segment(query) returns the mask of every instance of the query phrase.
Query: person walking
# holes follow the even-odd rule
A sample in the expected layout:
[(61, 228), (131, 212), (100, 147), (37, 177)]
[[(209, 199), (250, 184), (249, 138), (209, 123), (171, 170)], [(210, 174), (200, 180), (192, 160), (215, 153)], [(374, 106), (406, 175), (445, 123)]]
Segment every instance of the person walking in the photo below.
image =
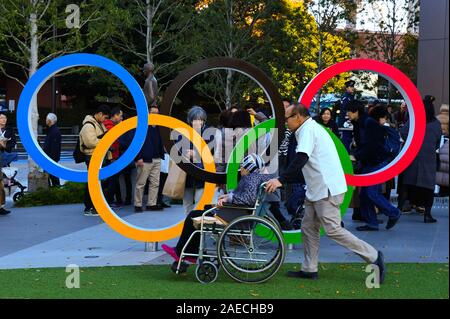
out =
[[(82, 128), (79, 134), (80, 146), (80, 150), (85, 156), (85, 162), (87, 169), (91, 160), (91, 157), (97, 145), (102, 137), (106, 134), (107, 130), (103, 123), (107, 119), (108, 119), (111, 111), (109, 106), (105, 105), (100, 105), (93, 115), (87, 115), (84, 120)], [(89, 192), (87, 183), (85, 188), (84, 203), (85, 207), (84, 212), (84, 216), (99, 216), (93, 205)], [(111, 160), (112, 156), (110, 150), (105, 157), (106, 162)], [(102, 185), (106, 190), (106, 184), (102, 181)]]
[[(5, 113), (0, 113), (0, 170), (4, 165), (4, 163), (9, 163), (10, 160), (7, 159), (7, 157), (11, 156), (12, 151), (16, 145), (16, 141), (14, 131), (10, 126), (7, 126), (7, 117)], [(7, 215), (11, 213), (11, 211), (5, 208), (6, 198), (5, 190), (4, 189), (3, 178), (0, 178), (0, 215)]]
[(391, 127), (396, 128), (397, 126), (395, 115), (393, 108), (393, 105), (387, 105), (388, 117), (388, 123)]
[[(107, 186), (107, 192), (106, 197), (107, 201), (112, 208), (118, 208), (123, 205), (119, 180), (120, 172), (108, 178), (106, 182)], [(123, 113), (120, 107), (114, 107), (111, 112), (110, 117), (104, 121), (104, 125), (109, 132), (112, 128), (116, 125), (122, 122), (123, 118)], [(110, 149), (112, 156), (111, 162), (116, 161), (120, 156), (120, 144), (118, 139), (111, 145)]]
[(161, 163), (160, 176), (160, 180), (157, 198), (157, 205), (158, 205), (164, 208), (170, 208), (171, 206), (164, 201), (163, 189), (167, 179), (168, 175), (170, 162), (170, 158), (169, 154), (165, 153), (163, 159)]
[(308, 109), (300, 104), (295, 104), (286, 110), (285, 118), (288, 128), (295, 133), (298, 144), (295, 159), (284, 173), (277, 178), (270, 180), (267, 185), (266, 190), (269, 194), (285, 184), (295, 182), (299, 171), (302, 170), (307, 186), (305, 212), (301, 227), (304, 245), (304, 260), (301, 270), (288, 272), (288, 276), (309, 279), (318, 279), (318, 260), (320, 236), (320, 227), (323, 226), (328, 236), (339, 244), (353, 251), (367, 262), (376, 265), (379, 271), (379, 283), (383, 283), (386, 271), (383, 254), (367, 243), (359, 239), (341, 226), (340, 206), (347, 188), (345, 177), (336, 148), (331, 137), (321, 126), (310, 117)]
[[(57, 125), (57, 116), (53, 113), (49, 113), (46, 118), (46, 124), (48, 127), (48, 129), (44, 144), (44, 151), (53, 161), (58, 162), (60, 161), (61, 149), (61, 143), (62, 139), (60, 131)], [(60, 181), (59, 177), (49, 174), (48, 181), (50, 187), (60, 186)]]
[[(164, 157), (164, 150), (159, 129), (157, 126), (149, 126), (144, 144), (141, 150), (136, 157), (135, 163), (137, 170), (137, 176), (136, 181), (134, 202), (135, 212), (139, 213), (143, 213), (143, 202), (144, 190), (148, 180), (149, 183), (148, 190), (148, 196), (146, 210), (153, 211), (158, 211), (163, 210), (162, 206), (157, 204), (157, 199), (160, 180), (160, 175), (161, 161)], [(159, 110), (155, 107), (150, 107), (150, 114), (158, 114)]]
[[(407, 186), (408, 197), (416, 206), (425, 208), (424, 219), (424, 223), (435, 223), (437, 220), (432, 217), (431, 211), (434, 200), (434, 192), (436, 183), (437, 167), (437, 155), (436, 150), (439, 149), (442, 133), (441, 124), (437, 119), (434, 112), (433, 98), (426, 96), (424, 101), (427, 125), (424, 140), (421, 148), (411, 164), (405, 171), (403, 177), (403, 184)], [(409, 131), (410, 122), (409, 120), (401, 130), (402, 138), (406, 141)], [(399, 203), (399, 208), (401, 209), (402, 203)]]
[(449, 135), (449, 105), (447, 104), (442, 104), (441, 106), (439, 116), (438, 114), (437, 118), (441, 124), (441, 126), (442, 134), (446, 137), (450, 136)]
[[(354, 124), (355, 131), (354, 132), (356, 148), (352, 158), (361, 163), (361, 174), (367, 174), (379, 170), (388, 164), (389, 157), (385, 149), (385, 142), (386, 130), (384, 125), (387, 121), (388, 113), (386, 107), (379, 105), (374, 107), (369, 116), (364, 110), (364, 106), (360, 101), (354, 100), (348, 107), (347, 112), (348, 116)], [(361, 187), (360, 194), (360, 209), (362, 218), (367, 224), (364, 226), (357, 227), (357, 231), (377, 231), (379, 227), (375, 207), (382, 213), (389, 217), (386, 227), (388, 230), (394, 227), (398, 221), (401, 215), (400, 210), (391, 204), (390, 201), (383, 196), (382, 188), (383, 184), (374, 185)], [(400, 134), (398, 138), (400, 141)]]
[(347, 110), (348, 106), (355, 98), (355, 81), (350, 80), (345, 83), (345, 87), (346, 91), (343, 96), (341, 102), (340, 111), (338, 119), (338, 127), (346, 129), (342, 131), (341, 139), (344, 145), (349, 152), (350, 150), (350, 146), (352, 142), (353, 136), (353, 132), (351, 131), (351, 127), (348, 122), (346, 117), (347, 115)]
[(407, 103), (403, 101), (401, 105), (400, 110), (396, 113), (395, 118), (396, 124), (398, 129), (399, 129), (403, 128), (406, 123), (408, 122), (409, 118), (408, 109), (406, 104)]
[(442, 104), (440, 109), (440, 113), (437, 117), (441, 125), (442, 135), (443, 133), (441, 147), (439, 151), (439, 156), (437, 178), (437, 184), (440, 188), (439, 192), (440, 196), (444, 196), (445, 197), (449, 196), (449, 104)]
[(436, 179), (436, 183), (440, 188), (439, 192), (440, 196), (447, 197), (449, 196), (449, 140), (447, 137), (442, 147), (440, 148), (439, 153), (438, 169)]
[[(201, 198), (204, 190), (204, 181), (196, 178), (188, 174), (186, 177), (185, 188), (183, 199), (183, 205), (185, 213), (188, 214), (194, 209)], [(202, 137), (207, 127), (207, 113), (201, 106), (194, 106), (188, 111), (187, 118), (187, 123), (194, 128), (195, 131)], [(204, 168), (198, 151), (194, 149), (193, 144), (185, 138), (180, 136), (180, 139), (182, 147), (183, 156), (200, 168)], [(205, 137), (205, 141), (208, 146), (214, 138), (214, 136)], [(216, 171), (220, 171), (218, 165)], [(217, 151), (218, 147), (215, 148)]]
[[(133, 171), (136, 167), (134, 161), (131, 161), (125, 168), (120, 171), (120, 176), (123, 176), (125, 184), (125, 190), (126, 198), (125, 196), (124, 206), (128, 206), (132, 205), (132, 201), (133, 199), (132, 194), (133, 190), (132, 179), (132, 175)], [(131, 130), (123, 134), (119, 139), (119, 144), (120, 156), (127, 150), (129, 146), (132, 142), (135, 132), (135, 130)]]

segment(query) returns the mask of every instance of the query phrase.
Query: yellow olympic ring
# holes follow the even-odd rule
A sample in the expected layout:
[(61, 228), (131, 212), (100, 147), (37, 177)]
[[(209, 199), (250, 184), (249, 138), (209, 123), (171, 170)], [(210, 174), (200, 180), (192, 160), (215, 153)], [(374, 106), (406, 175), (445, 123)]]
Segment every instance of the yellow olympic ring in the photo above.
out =
[[(184, 224), (184, 220), (172, 226), (166, 228), (150, 230), (134, 226), (121, 219), (114, 213), (106, 202), (103, 194), (99, 177), (99, 172), (105, 155), (110, 146), (123, 134), (137, 127), (137, 117), (133, 117), (113, 127), (100, 141), (95, 149), (90, 162), (88, 170), (88, 188), (94, 206), (102, 219), (113, 229), (122, 235), (133, 240), (148, 242), (159, 242), (169, 240), (178, 237), (181, 233)], [(161, 126), (177, 130), (192, 142), (194, 146), (197, 150), (202, 150), (202, 157), (206, 171), (216, 173), (213, 157), (206, 143), (194, 129), (185, 123), (172, 117), (156, 114), (149, 114), (148, 119), (149, 125), (154, 125)], [(216, 184), (210, 183), (205, 183), (204, 191), (201, 199), (196, 209), (203, 209), (205, 204), (210, 204), (214, 196)]]

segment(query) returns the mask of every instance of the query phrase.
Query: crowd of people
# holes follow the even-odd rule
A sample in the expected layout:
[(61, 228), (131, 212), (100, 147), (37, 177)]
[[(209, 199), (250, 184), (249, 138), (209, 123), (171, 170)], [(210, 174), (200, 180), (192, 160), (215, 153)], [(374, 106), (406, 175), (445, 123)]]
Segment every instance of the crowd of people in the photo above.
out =
[[(357, 188), (352, 204), (354, 221), (366, 222), (364, 226), (357, 227), (357, 231), (376, 231), (383, 222), (377, 215), (381, 213), (388, 216), (387, 229), (393, 228), (402, 214), (409, 214), (412, 210), (424, 214), (424, 223), (436, 223), (431, 213), (435, 193), (448, 197), (448, 105), (442, 105), (439, 115), (435, 116), (434, 98), (428, 95), (424, 98), (427, 126), (423, 146), (411, 165), (396, 179), (383, 184)], [(396, 157), (407, 138), (410, 124), (406, 103), (402, 103), (398, 111), (394, 112), (393, 106), (378, 102), (364, 103), (354, 98), (354, 81), (348, 81), (341, 103), (339, 115), (335, 118), (335, 110), (323, 108), (313, 120), (340, 138), (350, 154), (355, 173), (364, 174), (376, 171), (387, 165)], [(149, 126), (144, 145), (134, 161), (117, 174), (102, 182), (105, 197), (112, 208), (133, 205), (136, 213), (161, 210), (171, 206), (163, 194), (164, 185), (168, 175), (169, 157), (164, 148), (158, 126)], [(264, 110), (244, 109), (235, 106), (220, 113), (218, 127), (213, 135), (209, 134), (206, 143), (212, 147), (217, 171), (224, 172), (231, 152), (239, 140), (257, 124), (271, 118)], [(111, 108), (101, 104), (92, 114), (85, 117), (79, 135), (79, 146), (84, 158), (84, 162), (87, 167), (94, 149), (105, 133), (124, 120), (124, 112), (118, 107)], [(303, 216), (307, 187), (301, 170), (297, 170), (294, 182), (281, 191), (288, 217), (281, 212), (282, 203), (278, 200), (271, 201), (270, 210), (284, 230), (299, 228)], [(59, 163), (61, 154), (61, 134), (58, 128), (56, 114), (50, 113), (46, 116), (47, 133), (42, 150), (53, 160)], [(285, 135), (278, 152), (279, 174), (283, 174), (288, 167), (295, 161), (298, 145), (293, 131), (286, 127)], [(194, 210), (203, 193), (204, 182), (188, 174), (184, 184), (183, 207), (186, 214)], [(11, 127), (6, 125), (7, 119), (6, 114), (0, 114), (0, 144), (3, 166), (9, 164), (11, 154), (16, 144), (15, 135)], [(201, 106), (194, 106), (188, 111), (186, 121), (191, 126), (202, 136), (208, 127), (208, 113)], [(104, 167), (118, 159), (132, 141), (134, 131), (129, 131), (112, 144), (104, 160)], [(204, 168), (198, 152), (191, 146), (180, 150), (180, 154), (199, 167)], [(86, 216), (97, 216), (86, 186), (84, 201)], [(0, 214), (5, 215), (11, 212), (4, 207), (5, 198), (3, 186), (0, 182)], [(49, 175), (49, 186), (56, 187), (60, 185), (59, 177)], [(391, 189), (397, 189), (398, 202), (395, 207), (391, 201)], [(149, 114), (160, 112), (153, 99), (149, 107)], [(215, 200), (226, 192), (225, 185), (219, 185)], [(257, 146), (254, 142), (245, 154), (257, 153)], [(291, 101), (284, 100), (285, 110), (292, 105)], [(125, 190), (121, 190), (121, 179), (123, 175)], [(136, 175), (134, 185), (132, 179), (133, 169)], [(148, 198), (143, 202), (145, 193)], [(147, 85), (152, 88), (152, 81)]]
[[(321, 225), (331, 239), (361, 256), (364, 260), (379, 267), (383, 278), (383, 254), (345, 229), (340, 217), (339, 208), (347, 188), (340, 160), (329, 133), (335, 134), (348, 150), (356, 174), (367, 174), (380, 170), (394, 160), (405, 145), (411, 124), (406, 103), (402, 103), (398, 111), (394, 113), (394, 107), (377, 101), (368, 103), (355, 99), (355, 81), (348, 81), (337, 118), (333, 109), (323, 108), (314, 119), (306, 107), (288, 100), (284, 101), (286, 128), (284, 138), (272, 160), (277, 162), (277, 172), (269, 174), (258, 146), (261, 140), (266, 153), (271, 135), (267, 134), (249, 146), (240, 167), (240, 180), (236, 190), (228, 192), (225, 185), (217, 185), (214, 201), (219, 210), (226, 211), (226, 203), (252, 207), (256, 201), (257, 189), (262, 182), (267, 182), (267, 202), (271, 214), (283, 230), (301, 229), (304, 241), (305, 259), (300, 272), (290, 272), (288, 276), (317, 279), (319, 231)], [(366, 224), (356, 228), (357, 231), (378, 231), (383, 221), (379, 214), (387, 215), (386, 230), (394, 228), (402, 215), (415, 211), (423, 214), (425, 224), (438, 222), (431, 214), (435, 195), (448, 196), (449, 146), (449, 132), (448, 105), (442, 105), (439, 115), (435, 115), (434, 97), (427, 95), (424, 99), (426, 118), (426, 130), (423, 145), (410, 166), (395, 179), (382, 184), (357, 188), (352, 202), (353, 214), (352, 219)], [(133, 161), (119, 173), (102, 181), (104, 196), (113, 209), (133, 204), (136, 214), (146, 211), (159, 211), (171, 206), (165, 201), (164, 188), (170, 174), (168, 150), (164, 148), (159, 126), (150, 125), (142, 148)], [(214, 134), (208, 133), (208, 113), (201, 106), (193, 106), (187, 113), (186, 122), (205, 139), (212, 152), (217, 172), (225, 172), (232, 151), (243, 136), (259, 123), (272, 117), (262, 109), (231, 107), (220, 114), (218, 127), (213, 130)], [(93, 113), (84, 118), (75, 152), (79, 153), (87, 168), (95, 148), (106, 133), (124, 120), (125, 115), (119, 107), (100, 105)], [(183, 182), (183, 208), (187, 218), (180, 241), (176, 247), (163, 246), (164, 250), (176, 260), (194, 229), (191, 219), (203, 213), (196, 209), (204, 190), (204, 181), (188, 173)], [(48, 157), (59, 163), (61, 154), (61, 134), (58, 128), (56, 114), (50, 113), (46, 116), (47, 133), (43, 148)], [(14, 131), (7, 124), (6, 114), (0, 114), (0, 150), (2, 166), (8, 165), (13, 159), (13, 150), (16, 144)], [(132, 129), (112, 144), (104, 159), (104, 167), (120, 158), (135, 137)], [(158, 84), (152, 73), (153, 65), (145, 65), (144, 70), (147, 76), (146, 94), (150, 114), (158, 114), (159, 110), (155, 96)], [(176, 153), (200, 169), (204, 168), (199, 152), (188, 139), (180, 134), (177, 141), (188, 147), (178, 148)], [(84, 199), (84, 216), (98, 216), (86, 185)], [(0, 181), (0, 216), (11, 212), (5, 209), (4, 183)], [(49, 174), (48, 181), (50, 187), (60, 187), (60, 178)], [(391, 191), (397, 189), (398, 201), (395, 206), (391, 200)], [(189, 249), (194, 251), (198, 245), (194, 239)], [(281, 209), (283, 201), (289, 216), (283, 214)], [(120, 189), (123, 175), (125, 190)], [(136, 176), (133, 184), (133, 169)], [(146, 203), (143, 197), (147, 193)]]

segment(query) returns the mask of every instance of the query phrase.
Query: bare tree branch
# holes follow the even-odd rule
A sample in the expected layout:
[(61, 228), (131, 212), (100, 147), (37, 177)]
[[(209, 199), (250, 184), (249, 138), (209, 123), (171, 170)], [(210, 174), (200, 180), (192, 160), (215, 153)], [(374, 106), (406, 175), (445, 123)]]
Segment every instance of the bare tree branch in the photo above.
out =
[(38, 20), (41, 20), (45, 14), (48, 9), (51, 2), (51, 0), (48, 0), (46, 5), (39, 17)]
[(19, 79), (17, 77), (13, 76), (6, 72), (6, 71), (2, 65), (0, 65), (0, 72), (3, 74), (7, 77), (17, 82), (23, 87), (25, 86), (25, 83), (24, 83)]

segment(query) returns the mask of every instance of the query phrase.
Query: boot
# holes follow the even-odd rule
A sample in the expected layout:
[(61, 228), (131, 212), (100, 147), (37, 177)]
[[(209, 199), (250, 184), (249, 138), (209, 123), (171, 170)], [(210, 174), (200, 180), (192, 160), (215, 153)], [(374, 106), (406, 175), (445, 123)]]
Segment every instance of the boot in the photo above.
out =
[(425, 210), (424, 217), (424, 223), (435, 223), (438, 221), (432, 217), (431, 212), (431, 208), (427, 207)]

